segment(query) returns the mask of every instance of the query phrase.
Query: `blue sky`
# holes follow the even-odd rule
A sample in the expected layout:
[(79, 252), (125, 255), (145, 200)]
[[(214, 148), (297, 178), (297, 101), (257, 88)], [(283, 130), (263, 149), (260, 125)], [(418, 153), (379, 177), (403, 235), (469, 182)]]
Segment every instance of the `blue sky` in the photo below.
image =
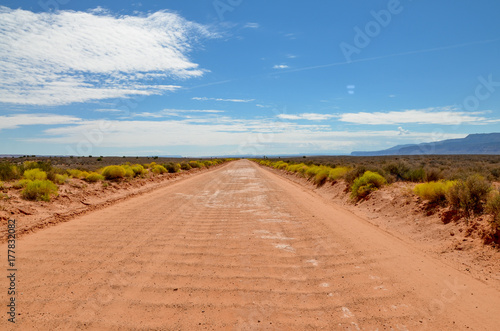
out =
[(151, 155), (211, 156), (234, 154), (347, 154), (354, 150), (378, 150), (398, 144), (416, 143), (463, 137), (470, 133), (498, 132), (500, 121), (500, 19), (500, 2), (455, 0), (431, 1), (392, 0), (386, 1), (268, 1), (250, 0), (104, 1), (44, 0), (38, 1), (0, 1), (0, 154)]

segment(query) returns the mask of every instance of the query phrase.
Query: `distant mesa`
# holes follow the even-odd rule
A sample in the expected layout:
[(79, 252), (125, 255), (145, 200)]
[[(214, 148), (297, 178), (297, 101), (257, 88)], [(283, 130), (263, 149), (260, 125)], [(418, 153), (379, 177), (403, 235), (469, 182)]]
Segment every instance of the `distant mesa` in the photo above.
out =
[(452, 139), (428, 143), (404, 145), (399, 145), (385, 150), (377, 151), (355, 151), (350, 154), (353, 156), (373, 156), (396, 155), (429, 155), (433, 154), (442, 155), (479, 154), (486, 155), (496, 155), (500, 154), (500, 133), (490, 133), (488, 134), (471, 134), (464, 138), (460, 139)]

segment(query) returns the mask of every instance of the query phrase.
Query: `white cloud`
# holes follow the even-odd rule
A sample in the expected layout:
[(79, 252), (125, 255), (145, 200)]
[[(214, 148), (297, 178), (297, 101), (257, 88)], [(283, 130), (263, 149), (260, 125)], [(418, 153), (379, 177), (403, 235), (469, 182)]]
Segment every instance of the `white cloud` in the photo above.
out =
[(410, 131), (408, 130), (403, 129), (402, 127), (398, 127), (399, 135), (405, 135), (410, 134)]
[(50, 114), (17, 114), (15, 115), (0, 116), (0, 130), (7, 129), (15, 129), (21, 126), (32, 125), (54, 125), (75, 124), (83, 121), (79, 118), (71, 116)]
[(490, 121), (486, 118), (478, 115), (482, 114), (478, 112), (467, 113), (459, 111), (455, 111), (452, 107), (443, 107), (439, 108), (434, 108), (411, 110), (369, 113), (365, 112), (339, 114), (339, 119), (340, 121), (358, 124), (377, 125), (389, 125), (410, 123), (421, 124), (457, 125), (464, 124), (484, 124)]
[(281, 119), (296, 120), (305, 120), (318, 121), (327, 120), (331, 118), (336, 117), (336, 115), (327, 114), (309, 113), (304, 113), (300, 114), (280, 114), (276, 116)]
[(100, 112), (122, 112), (122, 110), (118, 109), (96, 109), (93, 111)]
[(286, 57), (290, 59), (298, 58), (297, 57), (297, 56), (293, 54), (287, 54)]
[(171, 116), (178, 117), (192, 117), (186, 114), (213, 114), (222, 113), (225, 111), (219, 110), (198, 110), (176, 109), (165, 109), (158, 112), (145, 112), (133, 114), (132, 117), (145, 117), (154, 118), (173, 117)]
[(246, 23), (244, 26), (244, 28), (249, 28), (256, 29), (260, 27), (261, 26), (257, 23), (253, 23), (249, 22), (250, 23)]
[(221, 101), (226, 102), (245, 103), (255, 101), (255, 99), (231, 99), (217, 98), (199, 97), (194, 97), (191, 99), (195, 100), (204, 101)]
[(186, 20), (177, 14), (164, 11), (135, 16), (115, 16), (100, 8), (87, 12), (64, 11), (36, 13), (20, 9), (14, 10), (0, 5), (0, 90), (0, 102), (16, 104), (37, 105), (58, 105), (110, 98), (119, 98), (141, 95), (161, 94), (167, 91), (174, 91), (180, 87), (176, 84), (164, 84), (164, 80), (183, 79), (203, 76), (204, 70), (188, 59), (187, 55), (199, 39), (218, 37), (208, 27)]
[(274, 64), (273, 69), (285, 69), (289, 68), (289, 66), (284, 64), (280, 64), (282, 65), (275, 65)]

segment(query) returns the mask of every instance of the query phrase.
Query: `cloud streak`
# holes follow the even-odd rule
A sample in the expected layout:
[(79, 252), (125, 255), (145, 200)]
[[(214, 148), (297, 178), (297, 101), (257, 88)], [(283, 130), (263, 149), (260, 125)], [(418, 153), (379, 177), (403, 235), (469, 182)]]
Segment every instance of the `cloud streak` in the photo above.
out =
[(242, 103), (246, 103), (251, 102), (256, 100), (254, 99), (230, 99), (218, 98), (200, 97), (193, 97), (192, 100), (207, 101), (216, 101), (229, 102)]
[(450, 106), (439, 109), (433, 108), (412, 110), (381, 112), (367, 113), (369, 112), (348, 113), (340, 114), (338, 120), (344, 122), (357, 124), (376, 125), (415, 124), (455, 125), (466, 124), (484, 124), (491, 123), (491, 120), (479, 115), (483, 114), (478, 112), (469, 113), (451, 110)]
[(219, 37), (216, 33), (211, 31), (208, 27), (189, 21), (174, 13), (162, 11), (140, 16), (115, 16), (105, 11), (76, 12), (72, 11), (62, 11), (47, 13), (36, 13), (20, 9), (14, 10), (0, 5), (0, 98), (0, 102), (13, 104), (36, 105), (61, 105), (77, 102), (85, 102), (103, 99), (129, 97), (133, 95), (146, 95), (161, 94), (181, 88), (176, 84), (172, 84), (171, 80), (183, 80), (201, 76), (206, 72), (188, 58), (188, 54), (201, 39)]

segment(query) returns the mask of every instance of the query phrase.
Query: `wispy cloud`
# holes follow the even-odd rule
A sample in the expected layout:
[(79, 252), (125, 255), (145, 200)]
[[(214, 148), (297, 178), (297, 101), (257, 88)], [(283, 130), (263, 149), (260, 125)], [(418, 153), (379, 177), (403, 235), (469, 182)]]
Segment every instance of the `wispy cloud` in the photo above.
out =
[(379, 125), (389, 125), (410, 123), (419, 124), (457, 125), (464, 124), (485, 124), (492, 121), (492, 120), (480, 115), (484, 113), (478, 112), (465, 112), (453, 110), (453, 107), (444, 107), (440, 108), (432, 108), (412, 110), (381, 112), (368, 113), (368, 112), (349, 113), (339, 114), (339, 121), (358, 124)]
[(218, 98), (200, 97), (194, 97), (191, 99), (195, 100), (206, 101), (217, 101), (228, 102), (245, 103), (255, 101), (255, 99), (230, 99)]
[(104, 108), (100, 109), (96, 109), (93, 111), (100, 112), (122, 112), (122, 110), (118, 109), (107, 109)]
[(304, 113), (300, 114), (280, 114), (276, 116), (281, 119), (294, 120), (301, 120), (320, 121), (330, 119), (336, 117), (336, 115), (327, 114), (309, 113)]
[(175, 117), (184, 117), (189, 118), (192, 116), (188, 114), (210, 114), (225, 113), (221, 110), (198, 110), (176, 109), (165, 109), (157, 112), (144, 112), (133, 114), (132, 117), (158, 118), (170, 117), (174, 116)]
[(246, 23), (244, 26), (244, 28), (258, 29), (261, 26), (257, 23), (256, 23), (248, 22), (250, 23)]
[(289, 68), (289, 66), (284, 64), (279, 64), (281, 65), (275, 65), (274, 64), (273, 69), (285, 69)]
[(102, 10), (92, 10), (88, 12), (62, 11), (47, 13), (36, 13), (20, 9), (15, 10), (1, 6), (0, 11), (0, 102), (15, 104), (36, 105), (58, 105), (111, 98), (120, 98), (135, 95), (145, 95), (160, 94), (178, 89), (179, 85), (164, 82), (203, 76), (204, 70), (188, 59), (187, 55), (197, 42), (204, 38), (214, 38), (219, 36), (208, 27), (187, 20), (177, 14), (165, 11), (135, 16), (118, 16)]
[(82, 119), (72, 116), (61, 115), (51, 114), (17, 114), (15, 115), (0, 116), (0, 130), (7, 129), (14, 129), (18, 128), (22, 126), (33, 125), (61, 125), (74, 124), (82, 122)]

